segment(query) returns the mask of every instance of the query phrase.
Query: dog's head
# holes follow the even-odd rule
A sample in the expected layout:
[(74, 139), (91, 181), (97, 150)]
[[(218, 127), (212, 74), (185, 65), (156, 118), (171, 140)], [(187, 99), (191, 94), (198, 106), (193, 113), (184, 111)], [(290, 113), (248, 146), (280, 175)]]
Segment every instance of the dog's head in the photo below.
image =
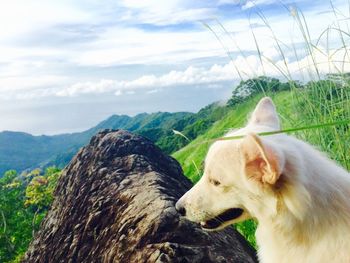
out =
[(245, 135), (244, 139), (236, 140), (225, 140), (215, 142), (210, 148), (205, 160), (204, 174), (196, 185), (187, 192), (176, 204), (176, 209), (190, 220), (196, 222), (200, 222), (203, 229), (212, 230), (220, 229), (228, 225), (253, 217), (257, 217), (259, 213), (264, 213), (267, 208), (270, 212), (277, 208), (277, 200), (274, 189), (282, 172), (284, 165), (284, 157), (282, 152), (270, 142), (268, 143), (264, 141), (254, 133), (279, 129), (279, 121), (274, 104), (270, 98), (263, 98), (258, 104), (251, 117), (246, 127), (227, 135)]

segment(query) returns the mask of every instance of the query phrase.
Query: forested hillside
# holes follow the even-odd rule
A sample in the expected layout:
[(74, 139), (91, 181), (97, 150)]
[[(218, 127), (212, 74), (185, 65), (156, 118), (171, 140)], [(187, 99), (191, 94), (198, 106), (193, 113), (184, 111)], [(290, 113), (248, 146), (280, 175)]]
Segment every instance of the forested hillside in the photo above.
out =
[(54, 165), (62, 168), (67, 164), (78, 149), (87, 143), (94, 134), (103, 129), (125, 129), (143, 135), (158, 144), (165, 152), (170, 153), (179, 149), (187, 143), (185, 139), (174, 135), (173, 130), (183, 131), (192, 139), (207, 129), (209, 125), (220, 118), (225, 109), (214, 103), (204, 108), (196, 114), (184, 112), (172, 113), (162, 112), (149, 114), (145, 113), (131, 117), (124, 115), (114, 115), (98, 124), (98, 125), (84, 132), (51, 136), (33, 136), (27, 133), (6, 131), (0, 133), (0, 175), (8, 170), (13, 169), (20, 172), (26, 169), (30, 170), (40, 167), (42, 168)]

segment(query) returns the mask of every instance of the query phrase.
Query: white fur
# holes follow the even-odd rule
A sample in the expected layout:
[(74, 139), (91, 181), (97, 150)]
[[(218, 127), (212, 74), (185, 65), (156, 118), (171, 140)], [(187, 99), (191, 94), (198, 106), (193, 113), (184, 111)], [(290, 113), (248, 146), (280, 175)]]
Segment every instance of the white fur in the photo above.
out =
[[(350, 174), (312, 146), (291, 136), (285, 134), (257, 137), (251, 134), (279, 129), (279, 122), (275, 107), (270, 98), (264, 98), (259, 103), (253, 113), (247, 126), (239, 130), (231, 132), (225, 136), (241, 135), (248, 135), (240, 140), (216, 141), (210, 148), (206, 157), (204, 173), (199, 182), (178, 201), (177, 207), (182, 206), (186, 208), (186, 217), (190, 220), (197, 222), (202, 222), (210, 219), (231, 208), (241, 208), (245, 211), (239, 218), (223, 223), (218, 229), (252, 217), (258, 221), (258, 227), (256, 233), (259, 260), (263, 263), (318, 263), (327, 262), (350, 263)], [(221, 185), (213, 185), (216, 180)]]

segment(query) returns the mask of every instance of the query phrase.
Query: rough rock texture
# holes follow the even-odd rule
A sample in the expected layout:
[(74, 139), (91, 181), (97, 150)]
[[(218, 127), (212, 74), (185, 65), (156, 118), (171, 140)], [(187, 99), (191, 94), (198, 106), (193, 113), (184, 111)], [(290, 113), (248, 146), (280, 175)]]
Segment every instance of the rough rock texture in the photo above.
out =
[(41, 229), (32, 243), (23, 262), (120, 262), (124, 263), (147, 262), (256, 262), (255, 252), (239, 234), (231, 228), (218, 232), (205, 232), (196, 225), (180, 217), (174, 207), (175, 201), (191, 187), (191, 183), (183, 175), (179, 164), (173, 159), (165, 155), (150, 141), (125, 131), (104, 131), (93, 137), (89, 145), (82, 149), (75, 157), (64, 171), (55, 193), (56, 197), (52, 207), (42, 224)]

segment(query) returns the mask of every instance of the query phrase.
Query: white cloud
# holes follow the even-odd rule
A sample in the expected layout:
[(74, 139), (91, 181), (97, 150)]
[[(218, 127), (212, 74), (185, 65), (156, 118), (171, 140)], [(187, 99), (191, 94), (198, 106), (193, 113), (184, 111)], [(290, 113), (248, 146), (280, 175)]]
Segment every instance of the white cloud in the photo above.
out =
[(117, 82), (112, 80), (110, 80), (102, 79), (101, 81), (97, 82), (86, 82), (82, 83), (80, 82), (72, 85), (55, 93), (55, 95), (62, 97), (71, 96), (75, 96), (79, 94), (92, 94), (90, 93), (96, 94), (109, 92), (114, 91), (117, 86)]
[(146, 90), (147, 93), (154, 93), (158, 92), (160, 88), (181, 86), (186, 85), (193, 85), (208, 84), (212, 83), (232, 80), (235, 78), (234, 69), (232, 63), (223, 66), (215, 65), (208, 69), (189, 66), (185, 71), (170, 71), (170, 72), (160, 76), (150, 75), (145, 75), (133, 80), (127, 81), (120, 81), (108, 79), (103, 79), (96, 82), (82, 82), (76, 83), (56, 92), (54, 95), (61, 97), (70, 97), (85, 94), (97, 94), (113, 92), (115, 96), (120, 96), (124, 94), (134, 94), (136, 90)]
[(129, 12), (127, 18), (140, 23), (144, 23), (162, 26), (165, 25), (173, 25), (179, 23), (198, 21), (202, 20), (207, 19), (214, 16), (215, 12), (215, 4), (212, 8), (198, 7), (191, 6), (190, 1), (178, 0), (170, 0), (166, 1), (150, 0), (146, 1), (130, 0), (122, 0), (121, 2), (124, 7), (128, 8)]
[(248, 78), (263, 75), (278, 77), (285, 80), (290, 79), (306, 81), (318, 78), (317, 74), (319, 73), (321, 77), (331, 73), (335, 73), (350, 72), (350, 49), (329, 50), (320, 46), (312, 49), (311, 54), (306, 55), (298, 60), (289, 58), (287, 57), (285, 61), (281, 58), (278, 60), (271, 60), (267, 57), (262, 58), (263, 63), (261, 64), (259, 57), (252, 55), (244, 58), (241, 56), (235, 60), (235, 65), (238, 67), (244, 78)]
[(278, 2), (275, 0), (248, 0), (250, 1), (246, 1), (246, 2), (242, 7), (242, 9), (248, 9), (259, 5), (266, 4), (264, 5), (274, 3)]
[[(300, 2), (305, 2), (305, 0), (285, 0), (282, 2), (278, 0), (244, 0), (240, 1), (240, 3), (242, 6), (243, 11), (244, 10), (256, 7), (263, 5), (278, 4), (282, 5), (287, 5), (291, 4), (295, 5), (299, 3)], [(226, 0), (228, 1), (230, 0)]]
[(123, 94), (121, 90), (116, 90), (114, 94), (116, 96), (121, 96)]
[[(3, 114), (3, 123), (18, 122), (19, 118), (28, 119), (28, 111), (20, 109), (25, 105), (33, 109), (38, 108), (38, 104), (59, 104), (77, 103), (91, 106), (94, 101), (104, 102), (115, 99), (127, 104), (131, 101), (137, 101), (131, 112), (148, 111), (156, 108), (147, 108), (140, 98), (155, 99), (160, 96), (145, 95), (160, 92), (175, 94), (188, 90), (206, 89), (208, 93), (227, 95), (230, 87), (240, 78), (234, 67), (237, 67), (244, 79), (264, 74), (280, 77), (287, 72), (272, 35), (251, 7), (256, 4), (262, 12), (267, 11), (269, 24), (276, 35), (286, 57), (289, 71), (293, 77), (306, 80), (315, 75), (312, 58), (307, 56), (302, 44), (304, 40), (293, 18), (288, 12), (277, 13), (266, 5), (280, 2), (269, 0), (233, 0), (199, 1), (177, 0), (162, 1), (154, 0), (141, 1), (137, 0), (104, 1), (90, 0), (33, 0), (29, 1), (17, 0), (8, 0), (1, 3), (0, 16), (0, 100), (2, 112), (11, 112), (16, 108), (20, 117), (13, 118), (8, 114)], [(313, 57), (322, 75), (330, 72), (349, 71), (349, 57), (340, 50), (332, 56), (329, 54), (338, 49), (339, 31), (328, 37), (331, 42), (323, 41), (317, 43), (318, 49), (313, 49)], [(317, 39), (320, 33), (334, 21), (335, 17), (327, 11), (327, 1), (297, 0), (282, 0), (287, 5), (302, 2), (308, 8), (304, 13), (312, 39)], [(199, 24), (202, 20), (209, 22), (235, 61), (225, 64), (226, 52), (212, 32)], [(262, 66), (257, 54), (249, 24), (253, 25), (261, 53), (265, 56)], [(332, 0), (338, 11), (348, 10), (348, 2), (343, 0)], [(225, 33), (212, 18), (217, 18), (232, 35)], [(342, 27), (348, 32), (348, 20), (338, 20)], [(43, 120), (43, 115), (38, 111), (34, 111), (37, 118)], [(294, 57), (293, 42), (300, 61)], [(87, 111), (78, 113), (83, 117), (91, 113)], [(194, 102), (192, 110), (200, 106)], [(55, 107), (54, 111), (59, 112), (62, 107)], [(175, 109), (187, 108), (183, 104)], [(221, 5), (232, 5), (226, 9)], [(206, 98), (200, 94), (198, 98)], [(43, 127), (48, 125), (35, 125)]]
[(225, 54), (213, 35), (205, 30), (196, 32), (146, 32), (139, 29), (122, 28), (118, 27), (114, 27), (106, 29), (97, 40), (89, 44), (82, 50), (72, 58), (73, 62), (81, 65), (104, 66), (127, 64), (150, 64), (182, 62), (186, 60), (203, 57), (217, 55), (223, 55)]
[(8, 41), (9, 38), (16, 37), (22, 34), (30, 32), (34, 29), (36, 30), (48, 27), (62, 22), (69, 23), (76, 23), (86, 21), (92, 18), (88, 13), (84, 12), (80, 9), (76, 8), (67, 1), (66, 0), (60, 1), (56, 1), (34, 0), (30, 1), (13, 0), (9, 1), (2, 1), (0, 12), (0, 25), (2, 25), (0, 35), (0, 41)]
[[(84, 48), (70, 56), (70, 61), (75, 64), (101, 67), (124, 64), (162, 64), (183, 63), (189, 60), (206, 57), (222, 57), (226, 55), (225, 51), (212, 33), (203, 27), (203, 30), (177, 31), (173, 32), (169, 31), (146, 31), (139, 28), (135, 28), (115, 26), (110, 26), (97, 34), (97, 39), (84, 45)], [(220, 21), (228, 32), (233, 32), (233, 35), (227, 35), (214, 20), (211, 25), (222, 41), (227, 49), (231, 52), (255, 52), (256, 48), (250, 27), (251, 24), (262, 24), (260, 17), (252, 15), (250, 19), (232, 17)], [(291, 40), (295, 43), (303, 43), (304, 39), (292, 16), (286, 11), (268, 18), (268, 22), (279, 42), (283, 48), (287, 46), (291, 49), (293, 44)], [(327, 14), (317, 14), (317, 11), (309, 11), (304, 14), (307, 20), (308, 27), (313, 40), (317, 39), (321, 32), (331, 24), (334, 19)], [(272, 54), (276, 43), (272, 34), (268, 27), (261, 26), (254, 29), (254, 33), (259, 44), (259, 48), (274, 59), (277, 54)], [(165, 7), (152, 7), (154, 12), (159, 8), (164, 8), (165, 11), (157, 16), (169, 20), (174, 16), (167, 13), (171, 11), (172, 5), (165, 5)], [(254, 2), (257, 4), (261, 4), (270, 2), (270, 0), (263, 0)], [(137, 10), (136, 2), (132, 1), (128, 4)], [(138, 8), (145, 8), (149, 3), (147, 1)], [(186, 15), (190, 19), (195, 20), (192, 16)]]
[(149, 94), (154, 94), (159, 92), (161, 90), (157, 89), (153, 89), (146, 92)]
[(222, 5), (231, 4), (235, 5), (242, 4), (246, 3), (247, 0), (219, 0), (218, 3), (218, 5)]
[[(135, 27), (130, 23), (135, 19), (134, 23), (150, 23), (156, 26), (175, 24), (207, 18), (213, 14), (216, 5), (227, 3), (248, 5), (253, 2), (260, 5), (270, 3), (271, 0), (242, 1), (234, 0), (219, 0), (211, 9), (192, 6), (186, 1), (149, 1), (123, 0), (122, 5), (126, 9), (122, 18), (115, 18), (127, 23), (116, 23), (109, 17), (105, 19), (110, 23), (104, 24), (100, 13), (75, 6), (66, 0), (50, 5), (44, 0), (35, 0), (33, 6), (18, 0), (7, 3), (0, 11), (0, 24), (9, 25), (6, 30), (0, 31), (0, 62), (5, 66), (0, 65), (0, 96), (8, 98), (28, 98), (50, 96), (70, 97), (82, 94), (91, 94), (114, 93), (117, 97), (143, 88), (148, 92), (164, 87), (174, 87), (178, 85), (207, 85), (215, 88), (218, 82), (235, 80), (239, 78), (234, 66), (238, 67), (243, 77), (247, 77), (265, 74), (280, 76), (280, 72), (265, 59), (263, 67), (256, 55), (256, 48), (249, 25), (261, 23), (260, 17), (251, 17), (251, 20), (234, 17), (221, 21), (224, 26), (232, 35), (220, 31), (220, 25), (212, 25), (226, 47), (233, 55), (235, 62), (231, 62), (226, 65), (199, 66), (189, 61), (197, 59), (226, 57), (225, 51), (212, 33), (204, 28), (200, 30), (168, 31), (150, 31)], [(21, 46), (13, 46), (1, 41), (18, 37), (23, 33), (58, 24), (82, 23), (93, 31), (96, 38), (72, 47), (65, 45), (55, 45), (51, 47)], [(109, 77), (84, 75), (77, 77), (73, 74), (80, 72), (54, 72), (54, 61), (59, 61), (61, 67), (84, 67), (99, 68), (124, 65), (143, 64), (171, 65), (176, 63), (184, 66), (185, 70), (170, 71), (161, 75), (156, 71), (152, 74), (142, 75), (126, 81)], [(300, 71), (298, 67), (309, 68), (309, 60), (298, 46), (297, 51), (302, 59), (297, 63), (291, 54), (293, 49), (290, 39), (297, 43), (302, 43), (304, 39), (296, 27), (292, 17), (286, 13), (276, 15), (268, 18), (271, 27), (275, 33), (287, 57), (289, 70), (294, 73)], [(259, 27), (253, 29), (261, 52), (285, 72), (286, 70), (271, 33), (267, 27)], [(309, 11), (305, 14), (312, 39), (316, 38), (332, 21), (328, 14), (317, 14), (318, 11)], [(330, 67), (327, 62), (329, 58), (317, 50), (313, 53), (317, 58), (322, 72), (333, 71), (342, 66), (337, 62)], [(339, 52), (330, 60), (344, 61)], [(240, 50), (249, 56), (236, 55)], [(340, 39), (336, 36), (329, 39)], [(20, 14), (23, 19), (17, 19)], [(305, 76), (307, 70), (302, 70)], [(330, 49), (337, 49), (334, 45)], [(348, 64), (343, 67), (347, 69)]]
[(42, 89), (50, 90), (50, 87), (56, 86), (59, 84), (64, 84), (68, 78), (64, 76), (58, 75), (35, 75), (31, 76), (16, 76), (0, 77), (0, 93), (14, 93), (29, 92), (37, 90)]
[[(259, 55), (239, 56), (234, 60), (224, 65), (213, 64), (210, 68), (190, 66), (185, 70), (181, 71), (177, 71), (173, 70), (165, 74), (159, 76), (152, 74), (143, 76), (130, 80), (123, 80), (103, 79), (96, 81), (79, 82), (69, 85), (63, 84), (66, 88), (44, 88), (47, 86), (56, 86), (57, 83), (67, 83), (67, 78), (60, 76), (52, 76), (48, 75), (34, 78), (0, 78), (0, 97), (9, 99), (14, 97), (18, 99), (30, 99), (40, 97), (56, 96), (61, 97), (73, 97), (81, 95), (112, 93), (116, 96), (136, 94), (137, 91), (143, 91), (150, 94), (158, 92), (163, 88), (175, 88), (181, 86), (201, 85), (205, 88), (220, 88), (228, 82), (235, 82), (241, 78), (246, 79), (263, 75), (272, 76), (284, 79), (289, 78), (307, 81), (316, 77), (316, 67), (319, 74), (323, 76), (329, 73), (350, 72), (350, 49), (328, 50), (320, 46), (313, 49), (311, 54), (305, 56), (297, 60), (288, 57), (285, 61), (281, 59), (277, 50), (269, 49), (263, 52), (262, 63), (258, 56)], [(5, 87), (17, 87), (21, 91), (11, 90)]]
[[(220, 87), (219, 83), (239, 80), (240, 76), (246, 79), (262, 75), (273, 76), (283, 79), (287, 78), (306, 80), (310, 80), (316, 76), (316, 67), (321, 75), (350, 71), (350, 63), (344, 59), (350, 52), (350, 50), (326, 50), (319, 47), (313, 49), (312, 54), (306, 56), (297, 61), (291, 61), (287, 58), (285, 62), (282, 59), (274, 61), (263, 56), (263, 65), (257, 55), (251, 55), (246, 57), (238, 56), (235, 60), (223, 65), (214, 64), (211, 68), (204, 68), (191, 66), (183, 71), (171, 71), (165, 74), (159, 76), (153, 75), (145, 75), (133, 80), (123, 81), (105, 79), (95, 82), (80, 82), (69, 86), (52, 94), (47, 94), (63, 97), (67, 97), (76, 96), (84, 94), (100, 94), (113, 92), (116, 96), (120, 96), (124, 94), (134, 94), (136, 90), (146, 90), (147, 93), (153, 93), (158, 92), (160, 88), (193, 85), (207, 85), (208, 88), (215, 88)], [(268, 50), (265, 54), (274, 54), (276, 58), (277, 51)]]

